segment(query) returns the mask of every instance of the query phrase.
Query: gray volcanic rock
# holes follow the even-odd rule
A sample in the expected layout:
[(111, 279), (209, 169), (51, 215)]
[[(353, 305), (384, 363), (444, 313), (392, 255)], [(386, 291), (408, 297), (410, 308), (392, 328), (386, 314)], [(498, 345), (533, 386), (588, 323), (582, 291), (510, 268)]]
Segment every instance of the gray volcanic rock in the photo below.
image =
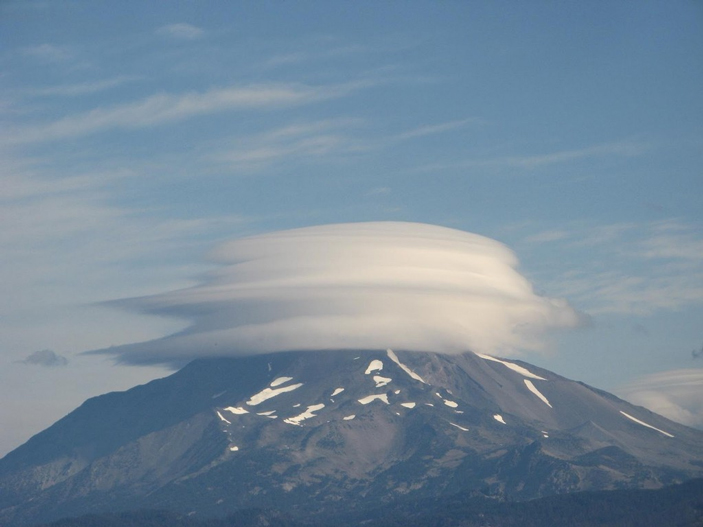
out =
[(22, 525), (85, 513), (150, 508), (196, 513), (199, 517), (227, 514), (244, 507), (274, 508), (307, 517), (330, 517), (342, 510), (362, 510), (403, 498), (431, 498), (465, 491), (519, 501), (573, 491), (624, 488), (654, 488), (703, 475), (703, 434), (603, 392), (522, 362), (473, 354), (449, 355), (384, 351), (293, 352), (238, 358), (197, 360), (173, 375), (121, 393), (111, 393), (92, 399), (0, 460), (0, 525)]

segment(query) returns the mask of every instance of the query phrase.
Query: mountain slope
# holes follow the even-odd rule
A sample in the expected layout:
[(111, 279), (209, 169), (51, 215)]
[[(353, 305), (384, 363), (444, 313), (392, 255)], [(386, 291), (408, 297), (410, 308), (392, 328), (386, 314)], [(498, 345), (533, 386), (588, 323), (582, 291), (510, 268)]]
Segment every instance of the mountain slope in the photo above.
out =
[[(554, 525), (568, 525), (572, 527), (693, 527), (703, 525), (703, 478), (655, 490), (636, 489), (575, 493), (552, 496), (525, 502), (506, 502), (483, 497), (468, 497), (462, 494), (417, 501), (405, 499), (388, 506), (358, 514), (338, 514), (333, 523), (338, 527), (363, 525), (367, 527), (484, 527), (488, 525), (496, 527), (539, 527)], [(244, 509), (226, 518), (201, 520), (189, 515), (162, 511), (140, 511), (84, 516), (61, 520), (41, 527), (180, 527), (320, 527), (331, 524), (313, 521), (296, 521), (280, 513), (255, 509)]]
[(399, 497), (430, 498), (464, 491), (497, 497), (522, 500), (575, 491), (623, 488), (653, 488), (703, 475), (703, 432), (693, 430), (603, 392), (528, 364), (469, 353), (460, 356), (390, 351), (291, 352), (243, 358), (198, 360), (169, 377), (123, 392), (96, 397), (0, 460), (0, 524), (19, 525), (82, 513), (143, 508), (160, 508), (206, 515), (223, 515), (245, 507), (273, 508), (323, 518), (345, 508), (361, 510), (389, 503)]

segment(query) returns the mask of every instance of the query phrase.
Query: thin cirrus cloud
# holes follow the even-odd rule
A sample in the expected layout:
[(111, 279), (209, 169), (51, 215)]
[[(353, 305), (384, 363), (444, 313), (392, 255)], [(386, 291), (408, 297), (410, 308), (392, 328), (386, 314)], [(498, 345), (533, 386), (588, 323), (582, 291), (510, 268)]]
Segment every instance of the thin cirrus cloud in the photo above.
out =
[(621, 387), (617, 392), (631, 402), (644, 406), (657, 413), (683, 424), (703, 429), (703, 368), (692, 368), (667, 371), (645, 376)]
[(509, 157), (488, 161), (488, 164), (504, 165), (528, 169), (537, 168), (544, 166), (564, 163), (586, 158), (609, 156), (618, 156), (629, 157), (638, 156), (644, 153), (649, 147), (649, 145), (630, 141), (622, 141), (595, 145), (579, 149), (567, 150), (539, 155)]
[(322, 49), (324, 46), (316, 46), (315, 51), (298, 51), (275, 56), (271, 58), (264, 63), (264, 67), (275, 67), (287, 65), (298, 65), (304, 62), (338, 59), (341, 57), (362, 53), (368, 51), (367, 46), (355, 45), (341, 46)]
[(169, 24), (161, 27), (156, 30), (157, 35), (174, 39), (189, 40), (195, 40), (201, 38), (204, 34), (203, 29), (193, 25), (185, 23), (175, 23), (173, 24)]
[(359, 89), (368, 86), (368, 82), (351, 82), (343, 84), (315, 86), (300, 84), (277, 84), (251, 85), (214, 89), (203, 92), (193, 92), (182, 94), (157, 94), (138, 101), (109, 107), (102, 107), (76, 115), (71, 115), (44, 125), (17, 129), (3, 138), (7, 144), (17, 144), (55, 140), (73, 137), (110, 129), (135, 129), (160, 125), (202, 115), (231, 110), (262, 109), (302, 105), (345, 96)]
[(465, 126), (473, 120), (468, 119), (418, 127), (394, 136), (369, 138), (367, 134), (363, 136), (355, 130), (367, 123), (360, 119), (329, 119), (303, 123), (298, 123), (281, 127), (255, 136), (236, 138), (234, 147), (210, 156), (213, 161), (229, 164), (236, 170), (254, 170), (266, 167), (273, 163), (303, 158), (322, 160), (326, 157), (334, 155), (339, 156), (359, 154), (394, 145), (401, 142), (421, 137), (447, 132)]
[(536, 295), (530, 283), (515, 269), (518, 263), (514, 253), (502, 243), (479, 235), (427, 224), (396, 222), (374, 222), (318, 226), (277, 232), (234, 240), (221, 245), (211, 256), (220, 267), (196, 287), (116, 302), (126, 309), (190, 320), (190, 326), (181, 332), (157, 340), (94, 351), (115, 355), (120, 362), (138, 364), (162, 363), (179, 364), (200, 356), (227, 356), (291, 350), (335, 349), (379, 349), (392, 348), (456, 353), (470, 350), (496, 354), (542, 349), (545, 329), (579, 326), (583, 318), (564, 301)]
[(703, 242), (699, 227), (674, 220), (664, 220), (643, 225), (625, 224), (603, 225), (595, 227), (578, 227), (541, 231), (524, 239), (529, 245), (542, 245), (559, 240), (559, 259), (577, 261), (566, 274), (545, 277), (544, 282), (549, 290), (560, 296), (567, 297), (577, 306), (592, 315), (621, 314), (650, 315), (661, 310), (676, 310), (686, 306), (703, 304)]
[(39, 60), (44, 62), (59, 63), (72, 59), (74, 55), (69, 48), (46, 43), (39, 45), (26, 47), (21, 50), (24, 56)]
[(69, 97), (85, 95), (97, 93), (117, 87), (129, 82), (132, 82), (140, 79), (140, 77), (134, 76), (118, 76), (112, 78), (88, 82), (55, 86), (30, 91), (28, 95), (51, 96), (65, 96)]
[(518, 169), (531, 170), (556, 165), (564, 164), (585, 159), (595, 159), (611, 157), (627, 158), (641, 156), (651, 149), (651, 144), (631, 140), (593, 145), (582, 148), (556, 151), (543, 154), (532, 154), (517, 156), (505, 156), (490, 158), (479, 158), (450, 163), (434, 163), (419, 167), (417, 171), (423, 172), (462, 168), (505, 169)]
[(464, 119), (462, 120), (458, 120), (432, 125), (423, 126), (401, 133), (396, 136), (396, 140), (406, 140), (442, 133), (464, 127), (468, 124), (473, 123), (478, 123), (479, 121), (475, 119)]
[(364, 151), (370, 148), (368, 142), (349, 136), (349, 130), (361, 124), (361, 120), (349, 119), (334, 119), (292, 124), (250, 137), (238, 137), (232, 142), (237, 146), (210, 156), (213, 161), (231, 165), (238, 170), (253, 170), (265, 167), (273, 163), (302, 158), (313, 158), (319, 160), (333, 154), (341, 155)]

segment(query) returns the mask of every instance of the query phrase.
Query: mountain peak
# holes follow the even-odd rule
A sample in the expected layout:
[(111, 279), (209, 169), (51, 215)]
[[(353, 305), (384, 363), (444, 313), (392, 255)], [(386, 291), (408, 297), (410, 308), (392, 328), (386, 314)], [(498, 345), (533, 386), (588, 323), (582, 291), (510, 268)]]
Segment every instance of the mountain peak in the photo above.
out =
[(343, 506), (361, 509), (391, 501), (401, 496), (431, 497), (453, 492), (478, 490), (500, 498), (527, 499), (578, 490), (654, 487), (703, 475), (703, 433), (683, 426), (606, 393), (523, 362), (477, 354), (447, 355), (429, 352), (331, 350), (277, 353), (247, 357), (196, 360), (171, 376), (124, 392), (95, 397), (0, 461), (0, 483), (7, 491), (0, 504), (0, 519), (8, 526), (80, 513), (121, 510), (139, 507), (162, 508), (218, 516), (246, 507), (272, 507), (307, 514), (328, 514)]

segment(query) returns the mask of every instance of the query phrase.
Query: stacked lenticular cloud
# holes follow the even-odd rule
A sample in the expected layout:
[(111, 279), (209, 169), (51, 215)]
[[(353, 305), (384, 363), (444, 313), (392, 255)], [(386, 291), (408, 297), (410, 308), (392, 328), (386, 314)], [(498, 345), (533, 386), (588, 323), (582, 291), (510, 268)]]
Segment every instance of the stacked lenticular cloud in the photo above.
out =
[(432, 225), (398, 222), (375, 222), (317, 226), (277, 232), (230, 241), (216, 248), (212, 258), (221, 266), (196, 287), (120, 302), (125, 307), (159, 315), (176, 316), (192, 322), (183, 332), (148, 342), (107, 349), (125, 363), (177, 362), (203, 356), (222, 356), (293, 350), (340, 349), (398, 349), (455, 353), (469, 350), (488, 353), (514, 353), (522, 349), (540, 349), (542, 333), (548, 328), (576, 326), (581, 318), (565, 301), (536, 296), (530, 283), (516, 269), (518, 263), (514, 253), (503, 244), (479, 235)]

